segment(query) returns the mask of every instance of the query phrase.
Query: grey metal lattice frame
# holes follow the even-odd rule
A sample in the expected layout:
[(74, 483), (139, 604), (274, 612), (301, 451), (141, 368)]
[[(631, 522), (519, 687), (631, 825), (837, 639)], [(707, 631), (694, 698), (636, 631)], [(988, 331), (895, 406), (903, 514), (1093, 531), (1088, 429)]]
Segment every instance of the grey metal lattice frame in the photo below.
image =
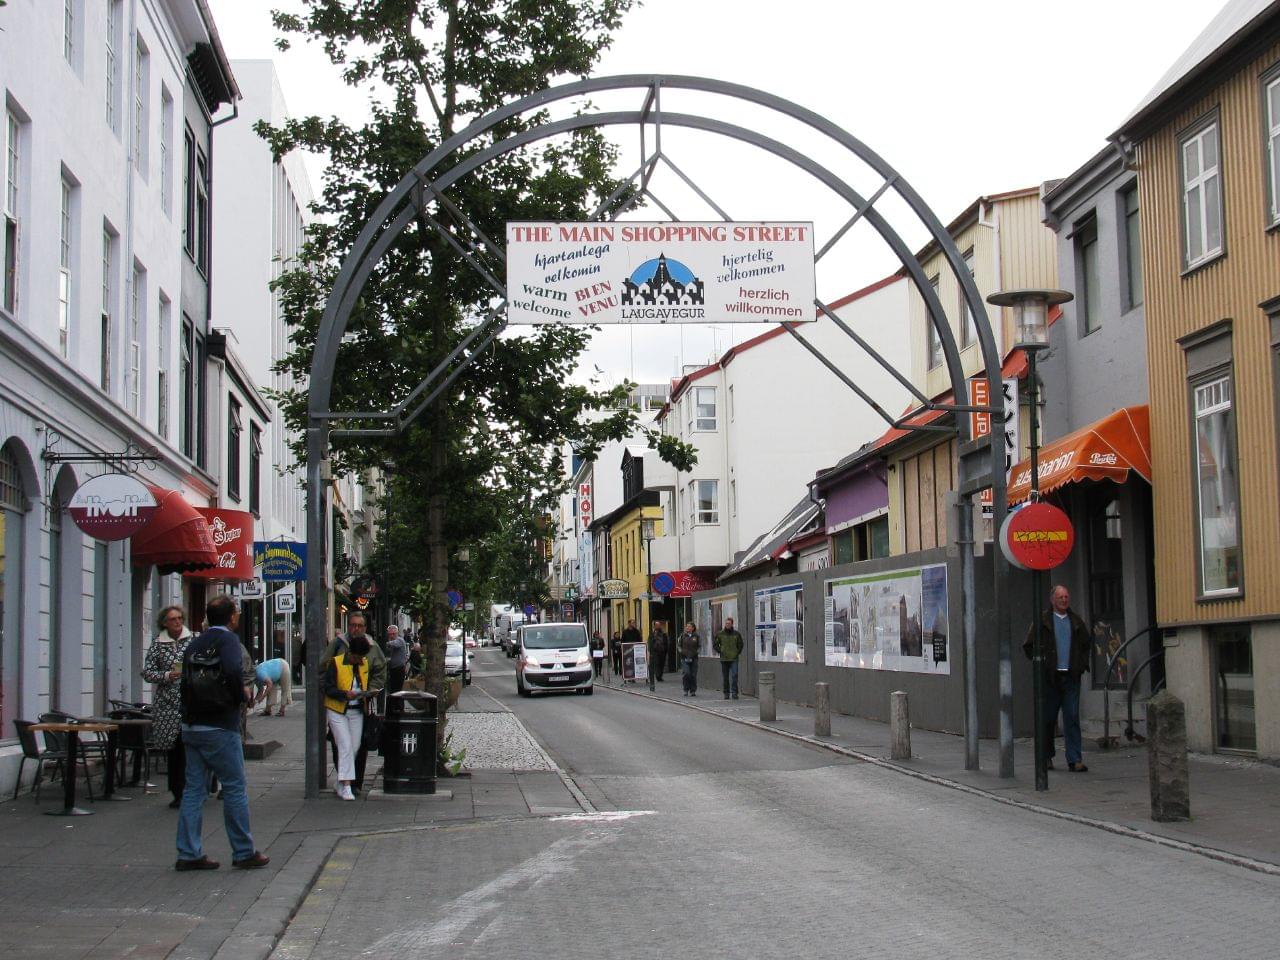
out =
[[(966, 768), (978, 767), (976, 676), (976, 602), (974, 594), (974, 510), (969, 496), (988, 486), (993, 490), (997, 526), (1005, 515), (1006, 487), (1002, 430), (981, 438), (970, 437), (968, 412), (988, 411), (967, 405), (966, 383), (956, 343), (940, 301), (911, 250), (874, 206), (890, 190), (909, 206), (945, 257), (975, 322), (991, 396), (1000, 396), (1001, 362), (984, 302), (954, 243), (936, 215), (900, 174), (865, 144), (821, 115), (771, 94), (737, 84), (690, 76), (629, 75), (588, 79), (553, 87), (509, 103), (472, 123), (426, 156), (391, 190), (369, 218), (339, 270), (320, 322), (310, 374), (306, 436), (307, 537), (314, 554), (308, 569), (305, 616), (308, 693), (307, 796), (317, 797), (325, 782), (319, 664), (327, 639), (324, 544), (328, 493), (325, 468), (331, 436), (394, 436), (449, 387), (504, 328), (503, 303), (491, 310), (393, 411), (333, 411), (329, 408), (340, 345), (353, 309), (376, 265), (412, 222), (439, 232), (504, 300), (501, 267), (485, 263), (488, 251), (502, 252), (443, 194), (451, 185), (491, 160), (541, 140), (587, 128), (635, 124), (640, 129), (642, 161), (637, 171), (592, 216), (617, 218), (630, 204), (617, 205), (629, 184), (677, 219), (648, 186), (657, 165), (661, 161), (726, 221), (730, 217), (662, 151), (661, 132), (664, 125), (706, 131), (768, 151), (817, 179), (852, 206), (854, 213), (816, 254), (820, 260), (859, 219), (865, 219), (893, 251), (924, 301), (943, 350), (954, 400), (947, 405), (929, 399), (820, 301), (814, 305), (915, 396), (922, 409), (951, 411), (960, 443), (961, 477), (958, 517), (964, 633)], [(841, 177), (801, 152), (764, 134), (705, 115), (662, 112), (663, 89), (693, 90), (754, 104), (803, 123), (855, 155), (884, 180), (871, 197), (866, 199)], [(506, 121), (557, 102), (601, 92), (629, 89), (647, 92), (640, 110), (583, 113), (531, 127), (460, 159), (455, 155)], [(1008, 567), (997, 549), (992, 589), (999, 652), (1000, 774), (1013, 775), (1012, 677), (1011, 646), (1006, 606)], [(793, 324), (783, 326), (893, 427), (939, 430), (935, 423), (922, 427), (892, 416), (799, 333)], [(471, 233), (460, 240), (426, 210), (433, 200), (441, 212)], [(376, 422), (377, 427), (336, 427), (342, 421)], [(648, 152), (646, 127), (654, 128), (653, 153)], [(433, 176), (445, 159), (452, 164)]]

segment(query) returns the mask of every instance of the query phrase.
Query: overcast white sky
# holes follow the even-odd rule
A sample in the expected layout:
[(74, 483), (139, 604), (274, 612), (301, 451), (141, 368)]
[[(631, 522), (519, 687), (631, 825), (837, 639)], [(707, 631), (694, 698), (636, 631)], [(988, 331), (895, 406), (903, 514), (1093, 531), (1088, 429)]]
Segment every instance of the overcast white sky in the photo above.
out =
[[(784, 0), (649, 0), (631, 12), (595, 75), (638, 73), (686, 74), (733, 81), (773, 93), (824, 115), (874, 149), (910, 182), (945, 224), (977, 197), (1061, 178), (1090, 158), (1222, 5), (1216, 0), (982, 0), (962, 4), (949, 0)], [(803, 175), (749, 147), (667, 127), (663, 149), (734, 219), (814, 220), (820, 242), (847, 220), (852, 211)], [(209, 0), (229, 57), (275, 59), (289, 109), (296, 116), (334, 114), (357, 121), (366, 114), (367, 93), (345, 87), (319, 50), (298, 46), (284, 54), (274, 49), (271, 7), (297, 8), (296, 0)], [(605, 370), (605, 380), (660, 381), (766, 329), (758, 324), (607, 329), (597, 335), (586, 361)], [(869, 196), (880, 180), (859, 164), (826, 148), (798, 126), (721, 100), (671, 93), (663, 101), (664, 110), (706, 114), (751, 127), (815, 155)], [(818, 294), (830, 301), (896, 270), (897, 260), (863, 223), (859, 225), (821, 262)], [(655, 193), (683, 219), (716, 219), (673, 176), (654, 179)], [(629, 175), (639, 161), (633, 130), (617, 134), (624, 151), (620, 174)], [(902, 208), (884, 207), (910, 246), (923, 244), (924, 232), (898, 218)], [(595, 97), (596, 107), (637, 109), (641, 95)], [(318, 191), (324, 163), (308, 162)], [(651, 206), (641, 219), (666, 219)]]

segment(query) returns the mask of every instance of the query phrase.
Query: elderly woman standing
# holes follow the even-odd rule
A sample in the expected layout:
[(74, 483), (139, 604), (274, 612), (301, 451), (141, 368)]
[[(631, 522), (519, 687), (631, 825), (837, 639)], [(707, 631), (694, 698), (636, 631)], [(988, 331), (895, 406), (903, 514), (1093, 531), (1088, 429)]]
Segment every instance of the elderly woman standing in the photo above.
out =
[(335, 744), (337, 756), (337, 781), (334, 791), (340, 800), (353, 801), (352, 783), (356, 778), (356, 753), (361, 748), (366, 702), (370, 689), (370, 639), (366, 636), (349, 636), (345, 648), (336, 653), (327, 663), (323, 685), (327, 722)]
[(154, 746), (167, 751), (167, 772), (168, 788), (174, 797), (169, 808), (180, 807), (185, 775), (185, 750), (180, 738), (180, 684), (182, 655), (193, 634), (185, 624), (185, 614), (180, 606), (168, 606), (161, 611), (158, 618), (159, 633), (146, 653), (142, 675), (153, 687), (151, 738)]

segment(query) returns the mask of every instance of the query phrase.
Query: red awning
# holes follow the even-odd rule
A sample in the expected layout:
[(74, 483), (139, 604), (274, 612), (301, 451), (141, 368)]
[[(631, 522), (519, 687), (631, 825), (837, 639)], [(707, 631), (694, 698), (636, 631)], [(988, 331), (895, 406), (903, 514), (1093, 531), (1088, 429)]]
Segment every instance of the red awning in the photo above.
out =
[(178, 491), (166, 489), (147, 484), (159, 504), (149, 524), (131, 538), (133, 564), (140, 566), (155, 565), (162, 574), (189, 572), (216, 566), (219, 558), (208, 523), (195, 507), (189, 504)]
[[(1071, 482), (1086, 480), (1110, 480), (1118, 483), (1125, 482), (1131, 470), (1150, 483), (1152, 474), (1150, 451), (1149, 409), (1146, 405), (1125, 408), (1042, 447), (1038, 456), (1039, 489), (1043, 494)], [(1015, 465), (1010, 475), (1008, 498), (1010, 505), (1026, 499), (1030, 496), (1030, 460)]]

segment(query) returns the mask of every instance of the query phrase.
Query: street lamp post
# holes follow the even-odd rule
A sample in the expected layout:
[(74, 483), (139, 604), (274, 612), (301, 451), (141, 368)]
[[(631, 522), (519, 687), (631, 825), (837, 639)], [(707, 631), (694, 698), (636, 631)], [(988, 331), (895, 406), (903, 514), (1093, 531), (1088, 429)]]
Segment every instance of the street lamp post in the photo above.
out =
[[(1025, 352), (1028, 360), (1029, 441), (1030, 473), (1030, 503), (1039, 499), (1038, 461), (1039, 447), (1037, 357), (1039, 352), (1049, 348), (1048, 313), (1050, 307), (1074, 299), (1069, 291), (1049, 289), (1020, 289), (992, 294), (986, 299), (993, 305), (1012, 308), (1014, 312), (1014, 345)], [(1044, 652), (1038, 627), (1042, 588), (1040, 571), (1033, 569), (1031, 578), (1032, 614), (1035, 641), (1032, 645), (1035, 762), (1035, 789), (1042, 792), (1048, 790), (1048, 738), (1044, 682)]]
[[(653, 585), (651, 551), (652, 542), (656, 536), (656, 520), (652, 518), (641, 518), (641, 531), (646, 547), (646, 590), (645, 594), (646, 608), (646, 617), (648, 628), (648, 637), (652, 637), (653, 630), (652, 607), (653, 598), (652, 591)], [(652, 661), (652, 646), (647, 644), (647, 650), (650, 654), (648, 666), (648, 679), (650, 690), (656, 690), (654, 665)]]

